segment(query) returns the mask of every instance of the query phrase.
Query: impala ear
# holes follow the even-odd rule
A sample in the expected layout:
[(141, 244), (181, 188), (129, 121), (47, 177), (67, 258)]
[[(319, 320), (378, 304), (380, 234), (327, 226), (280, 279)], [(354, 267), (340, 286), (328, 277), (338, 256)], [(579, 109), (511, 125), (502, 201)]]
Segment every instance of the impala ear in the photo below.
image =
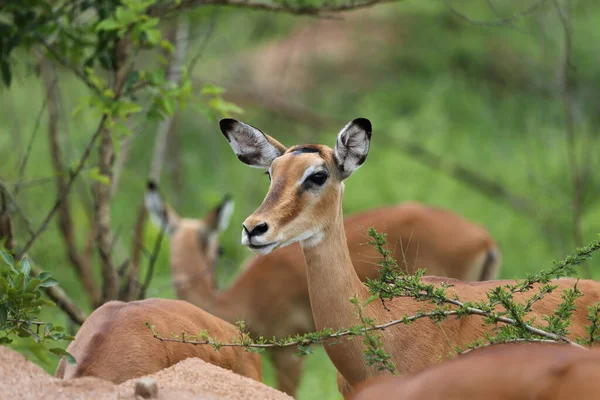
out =
[(252, 167), (265, 169), (269, 168), (273, 160), (285, 153), (286, 147), (271, 137), (265, 134), (258, 129), (237, 120), (227, 118), (220, 120), (219, 124), (222, 132), (240, 161)]
[(340, 132), (337, 137), (334, 153), (335, 162), (343, 180), (348, 177), (363, 164), (367, 157), (369, 149), (371, 136), (372, 127), (370, 121), (364, 118), (357, 118), (346, 125)]
[(147, 187), (144, 198), (146, 208), (152, 221), (158, 229), (164, 229), (166, 234), (170, 236), (175, 230), (180, 218), (174, 210), (166, 203), (164, 201), (160, 193), (156, 182), (149, 180), (147, 183)]
[(208, 227), (214, 232), (219, 233), (225, 230), (228, 225), (234, 210), (234, 202), (229, 193), (224, 198), (222, 202), (205, 217), (205, 221)]

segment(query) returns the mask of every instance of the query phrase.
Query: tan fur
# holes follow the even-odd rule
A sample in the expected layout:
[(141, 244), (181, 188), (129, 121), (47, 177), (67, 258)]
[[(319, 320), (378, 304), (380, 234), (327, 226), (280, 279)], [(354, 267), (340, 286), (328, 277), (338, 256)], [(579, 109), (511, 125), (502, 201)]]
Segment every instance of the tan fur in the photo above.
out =
[[(294, 147), (272, 161), (271, 172), (272, 183), (264, 202), (244, 223), (249, 232), (259, 224), (268, 224), (269, 230), (260, 236), (260, 243), (279, 243), (283, 245), (300, 239), (307, 265), (308, 288), (316, 329), (331, 328), (335, 330), (349, 327), (357, 324), (356, 309), (347, 299), (356, 295), (363, 302), (369, 297), (369, 293), (358, 277), (348, 249), (343, 220), (342, 203), (344, 185), (330, 147), (311, 145), (319, 149), (319, 153), (294, 153)], [(451, 319), (439, 325), (423, 318), (410, 325), (398, 325), (381, 333), (385, 349), (392, 355), (392, 359), (401, 374), (420, 370), (451, 354), (457, 345), (466, 345), (491, 329), (482, 327), (482, 317), (473, 316), (459, 320)], [(324, 347), (330, 358), (350, 388), (367, 378), (383, 374), (371, 367), (366, 366), (363, 356), (364, 345), (358, 339)], [(397, 298), (386, 303), (387, 309), (379, 302), (373, 302), (364, 310), (364, 314), (382, 323), (432, 309), (430, 305), (407, 298)], [(584, 337), (587, 311), (585, 307), (600, 300), (600, 285), (594, 281), (582, 280), (577, 284), (584, 296), (576, 301), (577, 310), (572, 317), (571, 337)], [(453, 287), (448, 290), (449, 296), (457, 295), (464, 301), (482, 301), (489, 289), (512, 281), (495, 281), (472, 283), (452, 280)], [(561, 301), (561, 290), (573, 286), (576, 281), (572, 279), (554, 281), (560, 288), (534, 305), (532, 315), (542, 322), (541, 316), (551, 314)], [(295, 183), (301, 180), (304, 173), (311, 166), (327, 169), (330, 178), (319, 190), (299, 192)], [(438, 284), (445, 279), (431, 277), (424, 281)], [(515, 296), (519, 302), (526, 296)]]
[(474, 399), (499, 400), (588, 400), (597, 399), (600, 392), (600, 354), (598, 350), (587, 351), (567, 345), (533, 344), (505, 344), (477, 350), (436, 366), (432, 366), (421, 372), (402, 377), (375, 378), (358, 385), (356, 392), (352, 395), (348, 396), (346, 400), (378, 400), (392, 398), (396, 400), (451, 400)]
[[(216, 256), (214, 247), (202, 249), (199, 239), (209, 223), (207, 219), (182, 219), (164, 202), (168, 217), (175, 230), (171, 238), (171, 266), (178, 298), (189, 301), (232, 323), (242, 316), (250, 325), (250, 330), (255, 335), (282, 337), (315, 331), (308, 290), (305, 259), (299, 244), (283, 247), (267, 255), (256, 256), (249, 262), (231, 288), (218, 292), (214, 282), (213, 266)], [(495, 275), (500, 258), (494, 241), (486, 230), (450, 212), (411, 202), (395, 206), (385, 207), (349, 216), (344, 219), (352, 261), (361, 280), (374, 279), (378, 273), (378, 255), (372, 246), (368, 245), (367, 228), (372, 226), (381, 232), (386, 232), (390, 247), (395, 249), (395, 256), (411, 274), (418, 268), (425, 268), (435, 275), (466, 279), (479, 279), (484, 261), (491, 251), (498, 255), (493, 262)], [(291, 395), (295, 394), (302, 370), (303, 358), (292, 356), (296, 349), (283, 349), (269, 352), (276, 368), (278, 388)]]
[(239, 337), (239, 330), (229, 323), (181, 300), (147, 299), (127, 303), (116, 301), (109, 302), (96, 309), (82, 325), (74, 340), (66, 349), (78, 360), (76, 365), (67, 364), (62, 359), (54, 375), (66, 379), (88, 376), (98, 377), (118, 384), (129, 379), (150, 374), (171, 366), (189, 357), (196, 357), (257, 381), (261, 383), (261, 363), (258, 355), (250, 353), (239, 347), (225, 347), (217, 351), (210, 346), (158, 341), (145, 324), (146, 321), (155, 326), (155, 330), (163, 337), (171, 337), (173, 333), (181, 336), (181, 332), (196, 334), (203, 330), (208, 330), (211, 336), (222, 342), (229, 342), (235, 337)]

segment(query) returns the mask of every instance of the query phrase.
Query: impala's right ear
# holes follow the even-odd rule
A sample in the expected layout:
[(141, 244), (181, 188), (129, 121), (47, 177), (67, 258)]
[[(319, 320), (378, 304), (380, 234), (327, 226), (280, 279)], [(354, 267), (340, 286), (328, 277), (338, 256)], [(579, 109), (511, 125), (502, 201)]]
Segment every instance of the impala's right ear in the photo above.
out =
[(265, 134), (256, 128), (244, 123), (233, 119), (226, 118), (220, 120), (219, 124), (221, 130), (240, 161), (252, 167), (265, 169), (269, 168), (274, 159), (282, 155), (286, 151), (286, 147), (271, 137)]

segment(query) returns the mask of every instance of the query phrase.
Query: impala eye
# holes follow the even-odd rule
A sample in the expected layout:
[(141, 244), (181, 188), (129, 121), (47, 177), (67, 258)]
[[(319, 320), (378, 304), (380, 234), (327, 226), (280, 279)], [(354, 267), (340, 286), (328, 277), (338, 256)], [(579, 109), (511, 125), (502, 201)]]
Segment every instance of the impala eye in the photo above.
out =
[(327, 173), (322, 171), (313, 174), (309, 176), (306, 180), (306, 182), (309, 182), (317, 186), (322, 186), (326, 181), (328, 177)]

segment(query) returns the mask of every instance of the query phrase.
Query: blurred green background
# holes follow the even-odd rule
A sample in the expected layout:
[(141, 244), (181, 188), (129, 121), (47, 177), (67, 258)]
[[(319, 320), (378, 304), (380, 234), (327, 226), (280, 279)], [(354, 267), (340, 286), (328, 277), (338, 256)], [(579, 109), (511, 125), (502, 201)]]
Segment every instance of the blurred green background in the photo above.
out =
[[(374, 128), (369, 161), (346, 184), (344, 204), (346, 214), (412, 199), (450, 209), (486, 227), (496, 239), (503, 253), (502, 278), (514, 278), (547, 267), (552, 259), (561, 259), (577, 245), (573, 229), (573, 188), (568, 157), (561, 75), (565, 33), (549, 0), (528, 16), (497, 26), (472, 24), (460, 17), (442, 1), (407, 1), (344, 14), (342, 19), (325, 19), (222, 8), (205, 8), (191, 13), (189, 60), (202, 52), (193, 76), (196, 84), (209, 83), (226, 88), (225, 98), (245, 110), (238, 118), (259, 127), (287, 145), (313, 142), (333, 145), (338, 129), (358, 115), (371, 119)], [(182, 216), (201, 217), (227, 193), (232, 193), (236, 207), (230, 226), (221, 239), (225, 254), (219, 265), (219, 285), (226, 286), (234, 280), (239, 266), (251, 254), (239, 244), (241, 222), (259, 205), (268, 187), (268, 177), (239, 163), (219, 131), (216, 120), (194, 105), (178, 112), (161, 185), (163, 193)], [(595, 0), (574, 1), (571, 17), (572, 51), (571, 75), (575, 146), (582, 182), (582, 243), (597, 239), (600, 232), (600, 52), (600, 8)], [(42, 83), (27, 66), (27, 54), (21, 54), (21, 64), (11, 88), (0, 91), (0, 179), (13, 186), (44, 97)], [(116, 261), (126, 259), (130, 250), (135, 211), (141, 202), (153, 150), (155, 125), (139, 119), (133, 125), (137, 135), (112, 205), (113, 227), (119, 238), (114, 249)], [(57, 196), (48, 153), (46, 117), (42, 117), (18, 201), (34, 227), (38, 226)], [(62, 146), (67, 164), (76, 163), (98, 120), (84, 111), (73, 117), (73, 111), (88, 90), (65, 72), (60, 80)], [(83, 306), (87, 303), (67, 258), (54, 221), (29, 252), (41, 267), (54, 273), (64, 289)], [(478, 187), (460, 182), (449, 175), (450, 163), (458, 163), (521, 196), (551, 217), (549, 225), (542, 225), (531, 215), (516, 212), (502, 199), (486, 196)], [(334, 369), (321, 348), (308, 358), (299, 399), (337, 399)], [(83, 246), (89, 226), (90, 183), (84, 172), (71, 198), (79, 243)], [(168, 244), (164, 241), (159, 258), (149, 297), (174, 297), (168, 267)], [(451, 3), (474, 20), (499, 20), (484, 0)], [(443, 170), (430, 168), (401, 144), (405, 141), (415, 142), (448, 161)], [(505, 17), (527, 7), (517, 0), (497, 4)], [(157, 232), (147, 223), (144, 239), (150, 248)], [(23, 221), (16, 219), (17, 237), (21, 243), (27, 236)], [(41, 353), (46, 370), (53, 371), (57, 360)], [(65, 316), (56, 311), (45, 318), (66, 325)], [(588, 263), (594, 277), (599, 278), (599, 258)], [(14, 345), (27, 354), (36, 349), (19, 341)], [(274, 384), (270, 366), (265, 362), (265, 381)]]

